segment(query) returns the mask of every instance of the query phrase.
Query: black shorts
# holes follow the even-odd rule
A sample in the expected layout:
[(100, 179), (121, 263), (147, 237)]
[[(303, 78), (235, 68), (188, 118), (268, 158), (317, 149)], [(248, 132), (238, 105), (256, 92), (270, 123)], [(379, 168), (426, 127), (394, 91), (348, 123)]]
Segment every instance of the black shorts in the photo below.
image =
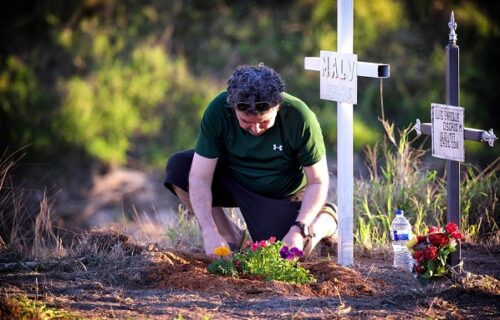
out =
[[(240, 185), (229, 176), (219, 160), (215, 171), (212, 186), (212, 205), (215, 207), (239, 207), (251, 236), (254, 241), (266, 240), (273, 236), (280, 240), (286, 235), (296, 219), (300, 209), (303, 192), (288, 198), (282, 199), (274, 199), (257, 194)], [(174, 185), (188, 192), (189, 192), (189, 185), (188, 178), (194, 154), (194, 150), (187, 150), (172, 155), (169, 159), (166, 168), (166, 173), (164, 185), (175, 194), (172, 185)]]

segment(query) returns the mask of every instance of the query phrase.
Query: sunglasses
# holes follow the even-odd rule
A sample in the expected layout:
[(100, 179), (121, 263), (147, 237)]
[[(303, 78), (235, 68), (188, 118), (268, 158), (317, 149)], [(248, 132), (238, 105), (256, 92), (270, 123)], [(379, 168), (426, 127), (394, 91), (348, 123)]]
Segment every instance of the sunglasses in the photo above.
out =
[(237, 102), (236, 105), (236, 109), (239, 111), (243, 112), (258, 113), (262, 113), (267, 111), (273, 106), (271, 103), (267, 102), (258, 102), (251, 104), (252, 103), (242, 102)]

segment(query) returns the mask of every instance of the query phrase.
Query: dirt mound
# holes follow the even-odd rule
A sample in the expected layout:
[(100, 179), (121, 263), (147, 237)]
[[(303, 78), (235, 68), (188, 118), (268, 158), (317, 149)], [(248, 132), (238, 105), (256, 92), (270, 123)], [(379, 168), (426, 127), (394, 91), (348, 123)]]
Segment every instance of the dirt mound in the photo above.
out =
[(277, 281), (264, 281), (258, 278), (234, 278), (211, 274), (207, 270), (207, 266), (211, 261), (204, 255), (174, 251), (152, 253), (151, 265), (146, 269), (144, 274), (148, 287), (185, 289), (213, 293), (217, 293), (234, 298), (246, 298), (253, 295), (264, 296), (278, 295), (283, 296), (308, 296), (312, 297), (323, 296), (347, 296), (351, 297), (373, 295), (378, 292), (374, 286), (383, 287), (383, 282), (366, 281), (358, 272), (341, 266), (332, 261), (323, 261), (304, 263), (303, 266), (310, 271), (317, 281), (308, 285), (300, 285)]
[(116, 227), (108, 227), (106, 228), (94, 228), (84, 233), (80, 245), (77, 249), (80, 255), (84, 256), (86, 255), (99, 253), (102, 254), (109, 254), (118, 251), (128, 256), (141, 253), (143, 249), (142, 245), (137, 244), (133, 238), (125, 232), (124, 228)]

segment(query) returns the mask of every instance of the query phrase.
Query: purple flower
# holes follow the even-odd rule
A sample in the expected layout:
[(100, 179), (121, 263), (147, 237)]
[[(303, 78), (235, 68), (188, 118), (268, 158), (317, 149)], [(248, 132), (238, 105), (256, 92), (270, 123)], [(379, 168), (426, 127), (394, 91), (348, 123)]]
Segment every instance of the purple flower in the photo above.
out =
[(302, 251), (299, 249), (295, 247), (294, 247), (290, 249), (290, 253), (295, 257), (299, 257), (297, 258), (303, 257), (303, 251)]
[(283, 259), (292, 260), (295, 258), (299, 258), (303, 256), (303, 252), (299, 249), (295, 247), (290, 248), (284, 245), (280, 251), (280, 255)]
[(281, 258), (286, 259), (288, 258), (289, 248), (287, 246), (283, 246), (280, 251), (279, 253), (280, 253)]

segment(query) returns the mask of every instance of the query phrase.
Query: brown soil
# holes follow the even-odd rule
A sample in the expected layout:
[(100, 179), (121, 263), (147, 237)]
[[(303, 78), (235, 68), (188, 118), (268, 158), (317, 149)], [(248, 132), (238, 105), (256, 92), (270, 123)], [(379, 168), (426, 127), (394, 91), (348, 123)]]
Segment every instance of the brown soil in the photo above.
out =
[(318, 281), (309, 285), (300, 285), (277, 281), (271, 281), (267, 282), (257, 278), (234, 278), (211, 274), (206, 270), (210, 260), (202, 255), (187, 254), (182, 252), (161, 252), (153, 256), (154, 263), (146, 272), (147, 279), (155, 288), (172, 288), (192, 290), (210, 293), (214, 292), (214, 288), (225, 296), (241, 299), (256, 295), (263, 296), (274, 296), (272, 295), (315, 297), (336, 296), (340, 294), (351, 297), (369, 295), (373, 295), (378, 292), (373, 286), (384, 286), (385, 282), (377, 281), (367, 281), (357, 272), (351, 269), (340, 266), (333, 261), (320, 261), (301, 264), (310, 271)]
[[(500, 317), (500, 246), (492, 246), (465, 244), (463, 250), (465, 269), (469, 271), (454, 279), (442, 279), (433, 282), (424, 287), (418, 284), (411, 274), (397, 271), (390, 266), (391, 256), (386, 251), (372, 252), (370, 257), (357, 255), (354, 266), (347, 268), (338, 265), (335, 260), (317, 257), (313, 261), (302, 264), (316, 277), (317, 282), (309, 285), (298, 285), (275, 281), (268, 282), (258, 279), (235, 278), (212, 275), (205, 270), (210, 260), (204, 255), (182, 251), (160, 249), (154, 245), (143, 246), (141, 251), (127, 238), (112, 236), (107, 238), (100, 234), (101, 242), (116, 241), (124, 245), (121, 251), (115, 246), (97, 246), (93, 241), (87, 241), (84, 249), (85, 256), (29, 264), (31, 270), (11, 268), (0, 272), (0, 298), (25, 295), (34, 300), (43, 301), (49, 306), (64, 309), (85, 318), (170, 319), (181, 317), (185, 319), (270, 319), (395, 318), (482, 319)], [(0, 307), (0, 319), (5, 312)]]

